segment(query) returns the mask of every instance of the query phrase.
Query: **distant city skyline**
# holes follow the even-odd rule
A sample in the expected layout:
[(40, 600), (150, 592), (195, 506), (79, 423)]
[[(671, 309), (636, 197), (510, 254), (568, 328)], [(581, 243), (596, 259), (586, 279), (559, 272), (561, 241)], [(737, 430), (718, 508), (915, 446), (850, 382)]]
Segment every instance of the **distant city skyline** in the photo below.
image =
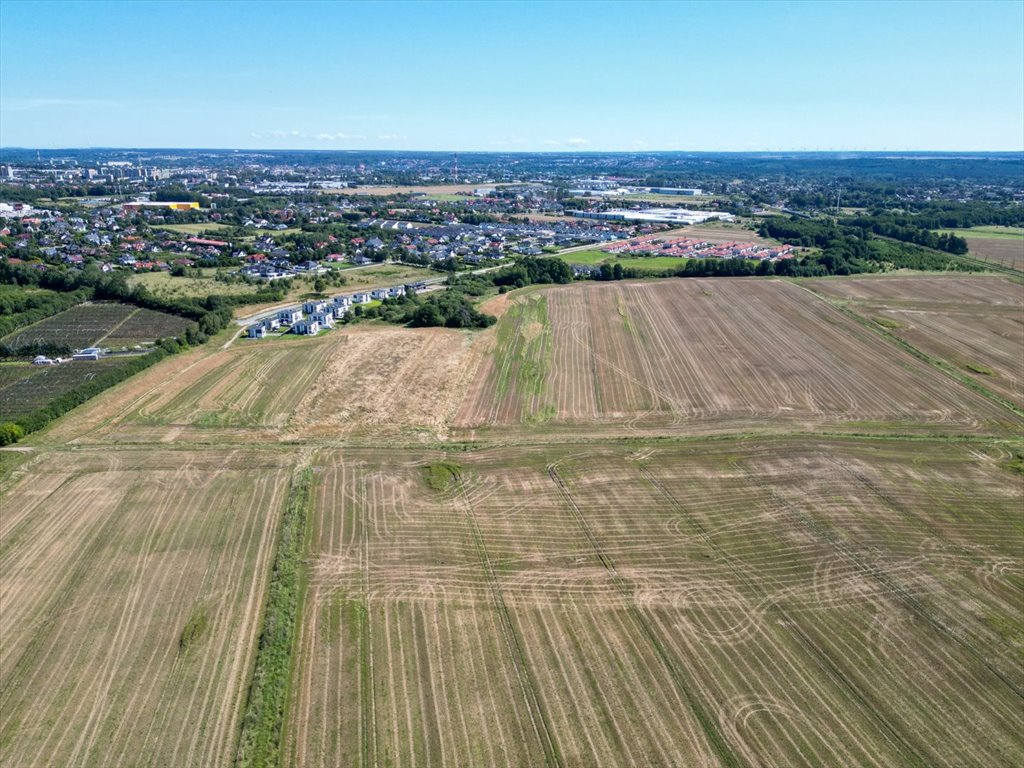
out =
[(89, 147), (490, 151), (1024, 151), (1024, 2), (681, 3), (657, 2), (530, 3), (66, 2), (34, 3), (6, 0), (0, 5), (0, 146), (52, 148)]

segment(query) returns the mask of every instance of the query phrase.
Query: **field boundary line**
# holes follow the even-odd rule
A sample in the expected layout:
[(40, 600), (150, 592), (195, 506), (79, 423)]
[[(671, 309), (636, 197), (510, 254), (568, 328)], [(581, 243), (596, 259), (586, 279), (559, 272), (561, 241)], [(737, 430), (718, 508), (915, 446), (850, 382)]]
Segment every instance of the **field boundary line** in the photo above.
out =
[(295, 652), (299, 631), (305, 586), (303, 559), (305, 552), (307, 518), (313, 497), (313, 471), (308, 465), (296, 469), (279, 526), (279, 533), (262, 613), (262, 626), (247, 694), (234, 763), (239, 768), (271, 768), (282, 764), (284, 733), (295, 665)]
[[(470, 501), (467, 496), (462, 476), (457, 472), (455, 478), (458, 496), (469, 524), (473, 540), (485, 572), (502, 628), (513, 659), (521, 688), (526, 699), (531, 721), (544, 749), (546, 762), (558, 768), (564, 768), (564, 763), (554, 736), (554, 732), (540, 698), (536, 681), (527, 661), (522, 641), (516, 629), (499, 585)], [(536, 727), (539, 718), (541, 728)]]
[(109, 337), (129, 320), (141, 311), (141, 307), (135, 307), (133, 311), (130, 313), (113, 327), (99, 339), (94, 342), (91, 346), (99, 346), (103, 341)]
[(732, 751), (710, 716), (695, 696), (684, 683), (682, 674), (673, 658), (664, 647), (636, 604), (629, 587), (617, 572), (616, 566), (600, 545), (596, 536), (558, 472), (556, 462), (546, 466), (549, 477), (560, 492), (567, 505), (604, 568), (608, 571), (614, 584), (626, 600), (627, 610), (667, 668), (677, 688), (689, 705), (692, 712), (705, 734), (711, 747), (725, 766), (740, 768), (746, 764)]
[(942, 372), (962, 385), (985, 397), (994, 403), (1007, 409), (1020, 418), (1024, 418), (1024, 410), (990, 390), (982, 384), (963, 374), (944, 361), (926, 353), (867, 318), (851, 309), (845, 304), (817, 293), (811, 289), (794, 281), (787, 281), (849, 318), (913, 356)]

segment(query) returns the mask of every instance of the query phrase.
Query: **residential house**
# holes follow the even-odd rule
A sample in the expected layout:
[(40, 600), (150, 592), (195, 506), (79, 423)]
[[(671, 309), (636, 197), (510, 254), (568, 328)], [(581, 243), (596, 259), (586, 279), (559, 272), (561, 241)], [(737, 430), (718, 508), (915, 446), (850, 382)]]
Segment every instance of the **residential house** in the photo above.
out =
[(300, 309), (296, 307), (297, 308), (288, 308), (278, 311), (277, 316), (278, 321), (283, 325), (293, 325), (302, 320), (302, 313)]
[(311, 318), (299, 320), (292, 327), (292, 332), (301, 335), (316, 335), (321, 329), (320, 323), (316, 320)]
[(310, 316), (309, 320), (318, 323), (321, 328), (333, 328), (335, 317), (333, 307), (325, 310), (322, 312), (318, 312)]

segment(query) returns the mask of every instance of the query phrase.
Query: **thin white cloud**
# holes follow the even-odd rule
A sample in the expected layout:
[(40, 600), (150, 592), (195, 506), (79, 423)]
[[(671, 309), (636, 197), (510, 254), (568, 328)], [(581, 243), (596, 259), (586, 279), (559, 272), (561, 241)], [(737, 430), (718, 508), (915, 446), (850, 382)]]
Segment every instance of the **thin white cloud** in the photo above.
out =
[(582, 146), (590, 144), (589, 140), (583, 138), (573, 137), (575, 138), (570, 138), (565, 142), (572, 146)]
[(274, 130), (266, 132), (249, 131), (249, 137), (256, 139), (311, 139), (321, 141), (359, 140), (365, 138), (364, 136), (339, 132), (334, 133), (322, 132), (314, 134), (310, 134), (297, 130)]
[(541, 142), (544, 146), (559, 146), (561, 142), (552, 139), (548, 139)]

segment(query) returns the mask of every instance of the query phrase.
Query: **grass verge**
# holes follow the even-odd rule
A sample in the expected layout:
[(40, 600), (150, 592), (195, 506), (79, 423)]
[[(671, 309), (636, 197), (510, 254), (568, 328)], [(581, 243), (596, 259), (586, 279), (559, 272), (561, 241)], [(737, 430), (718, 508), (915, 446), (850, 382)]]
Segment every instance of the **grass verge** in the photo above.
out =
[(312, 469), (305, 469), (294, 479), (280, 526), (279, 539), (264, 610), (264, 618), (235, 761), (237, 768), (269, 768), (279, 766), (282, 738), (303, 585), (301, 566), (304, 551), (305, 529), (311, 495)]

